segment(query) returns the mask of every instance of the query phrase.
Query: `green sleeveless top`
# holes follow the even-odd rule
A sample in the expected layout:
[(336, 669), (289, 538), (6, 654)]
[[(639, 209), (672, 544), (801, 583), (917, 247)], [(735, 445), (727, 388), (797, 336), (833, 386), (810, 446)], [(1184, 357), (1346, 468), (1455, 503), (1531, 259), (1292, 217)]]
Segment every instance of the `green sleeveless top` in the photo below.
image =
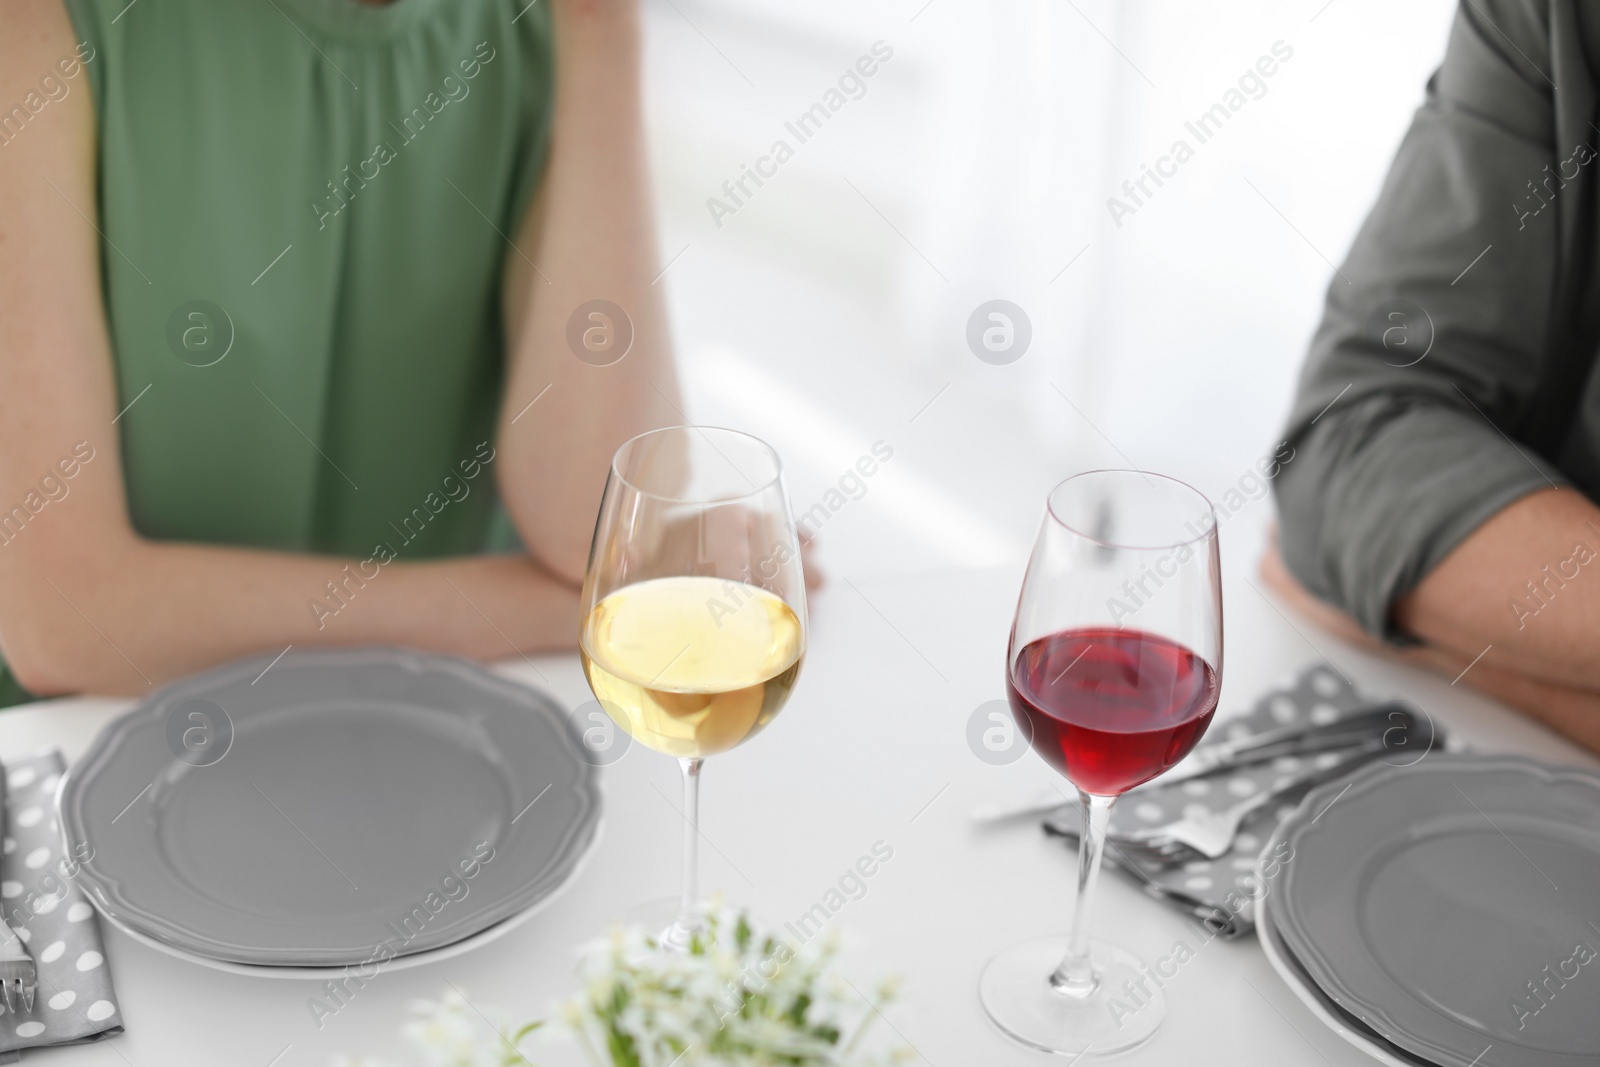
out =
[(95, 51), (87, 64), (99, 122), (99, 206), (105, 299), (122, 414), (118, 421), (132, 521), (147, 536), (367, 557), (385, 543), (402, 559), (483, 551), (496, 515), (492, 447), (504, 362), (499, 293), (502, 263), (544, 159), (553, 80), (548, 4), (517, 0), (399, 0), (377, 7), (346, 0), (67, 0), (78, 34)]
[[(119, 402), (122, 455), (132, 522), (146, 536), (370, 558), (387, 548), (399, 559), (477, 552), (515, 542), (494, 491), (493, 440), (504, 362), (499, 286), (503, 260), (543, 164), (549, 134), (553, 70), (548, 4), (522, 0), (397, 0), (383, 7), (329, 0), (66, 0), (85, 61), (68, 90), (92, 89), (99, 124), (98, 201), (105, 301)], [(0, 680), (0, 704), (20, 695), (8, 676)]]

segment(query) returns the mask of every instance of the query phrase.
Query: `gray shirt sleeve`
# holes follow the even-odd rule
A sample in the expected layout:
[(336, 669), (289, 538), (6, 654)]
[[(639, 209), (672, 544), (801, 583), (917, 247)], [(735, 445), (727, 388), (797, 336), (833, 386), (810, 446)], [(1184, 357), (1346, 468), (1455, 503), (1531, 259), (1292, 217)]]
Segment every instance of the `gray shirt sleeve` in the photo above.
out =
[(1412, 640), (1391, 623), (1391, 607), (1483, 521), (1529, 492), (1566, 483), (1558, 469), (1523, 440), (1551, 372), (1562, 283), (1563, 174), (1599, 167), (1594, 129), (1577, 132), (1559, 116), (1549, 74), (1588, 80), (1588, 70), (1564, 70), (1563, 22), (1577, 16), (1560, 0), (1473, 0), (1458, 11), (1444, 59), (1392, 165), (1376, 204), (1328, 289), (1324, 318), (1311, 345), (1286, 435), (1295, 452), (1275, 482), (1285, 564), (1313, 593), (1351, 613), (1367, 631), (1399, 644)]

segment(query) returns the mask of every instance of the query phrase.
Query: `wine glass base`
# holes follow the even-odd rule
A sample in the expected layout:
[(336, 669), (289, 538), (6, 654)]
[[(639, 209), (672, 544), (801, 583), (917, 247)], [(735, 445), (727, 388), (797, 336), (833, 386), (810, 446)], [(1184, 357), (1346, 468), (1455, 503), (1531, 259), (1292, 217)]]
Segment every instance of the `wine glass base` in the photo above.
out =
[[(680, 924), (680, 901), (676, 896), (645, 901), (628, 909), (623, 920), (626, 925), (642, 927), (646, 933), (655, 938), (663, 951), (687, 953), (691, 931)], [(705, 905), (702, 901), (699, 911), (704, 912)]]
[(1134, 954), (1102, 941), (1091, 941), (1091, 955), (1098, 981), (1091, 993), (1080, 997), (1057, 992), (1048, 980), (1067, 952), (1068, 939), (1065, 935), (1028, 941), (1005, 950), (991, 960), (980, 978), (980, 998), (987, 1015), (1006, 1035), (1031, 1048), (1060, 1055), (1099, 1057), (1126, 1051), (1147, 1040), (1158, 1027), (1165, 1013), (1165, 1000), (1158, 980)]

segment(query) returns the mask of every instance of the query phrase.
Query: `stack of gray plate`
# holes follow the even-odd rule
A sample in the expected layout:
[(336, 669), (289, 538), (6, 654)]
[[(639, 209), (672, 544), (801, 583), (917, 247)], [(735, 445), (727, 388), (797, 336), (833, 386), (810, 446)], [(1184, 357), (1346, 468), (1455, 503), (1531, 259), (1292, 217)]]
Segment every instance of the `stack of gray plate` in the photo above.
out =
[(595, 775), (561, 708), (550, 699), (462, 660), (390, 649), (298, 653), (237, 663), (169, 686), (107, 727), (62, 781), (61, 826), (69, 853), (83, 862), (78, 877), (106, 919), (137, 940), (184, 958), (228, 970), (285, 977), (321, 976), (350, 967), (368, 974), (452, 955), (506, 933), (570, 880), (598, 833), (601, 807)]
[(1434, 754), (1412, 767), (1377, 766), (1312, 793), (1278, 831), (1263, 856), (1290, 857), (1266, 888), (1259, 933), (1272, 965), (1310, 1009), (1342, 1036), (1387, 1064), (1444, 1067), (1567, 1067), (1600, 1063), (1600, 773), (1519, 758)]

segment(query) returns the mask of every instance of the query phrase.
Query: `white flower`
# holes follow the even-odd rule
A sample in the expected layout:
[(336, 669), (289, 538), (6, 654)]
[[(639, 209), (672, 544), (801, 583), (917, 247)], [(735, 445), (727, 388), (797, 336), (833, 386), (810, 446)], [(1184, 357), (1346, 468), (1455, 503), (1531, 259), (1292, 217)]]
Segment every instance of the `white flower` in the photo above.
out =
[[(707, 916), (705, 933), (690, 954), (661, 954), (640, 929), (618, 930), (585, 949), (580, 964), (584, 992), (564, 1006), (563, 1016), (598, 1065), (618, 1067), (714, 1067), (782, 1062), (818, 1067), (863, 1067), (898, 1060), (897, 1052), (868, 1054), (856, 1041), (876, 1012), (832, 970), (838, 948), (833, 938), (822, 938), (797, 949), (779, 937), (754, 927), (743, 914), (714, 906)], [(893, 986), (885, 984), (876, 991), (879, 1004), (891, 997)]]
[[(776, 934), (756, 928), (746, 916), (717, 904), (705, 916), (705, 929), (689, 953), (664, 953), (641, 928), (618, 929), (586, 948), (579, 961), (580, 993), (561, 1006), (561, 1016), (596, 1067), (768, 1067), (779, 1062), (792, 1067), (879, 1067), (909, 1059), (909, 1049), (875, 1047), (863, 1040), (880, 1007), (896, 993), (893, 981), (878, 984), (871, 1003), (835, 970), (838, 944), (830, 935), (797, 947)], [(414, 1001), (402, 1033), (432, 1067), (527, 1067), (529, 1062), (516, 1047), (538, 1023), (514, 1031), (508, 1016), (489, 1006), (471, 1003), (454, 987), (437, 1001)], [(336, 1067), (381, 1067), (376, 1062), (339, 1059)]]
[[(460, 991), (452, 988), (437, 1001), (418, 1000), (409, 1005), (409, 1018), (401, 1029), (402, 1036), (423, 1055), (430, 1067), (518, 1067), (529, 1063), (512, 1043), (526, 1037), (539, 1024), (531, 1024), (513, 1032), (508, 1016), (495, 1008), (470, 1003)], [(337, 1057), (333, 1067), (385, 1067), (377, 1061)]]

